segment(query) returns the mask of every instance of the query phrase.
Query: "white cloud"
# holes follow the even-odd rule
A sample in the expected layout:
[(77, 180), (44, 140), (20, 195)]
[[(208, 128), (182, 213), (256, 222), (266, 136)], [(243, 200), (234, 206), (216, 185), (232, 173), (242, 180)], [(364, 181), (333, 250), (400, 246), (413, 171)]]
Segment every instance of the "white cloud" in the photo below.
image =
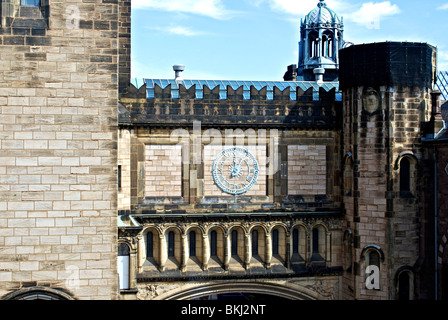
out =
[[(293, 15), (305, 15), (315, 8), (319, 2), (318, 0), (271, 0), (247, 0), (249, 3), (258, 7), (263, 3), (268, 3), (271, 9), (277, 11)], [(329, 8), (336, 11), (341, 6), (342, 0), (326, 0), (325, 2)]]
[(171, 25), (173, 26), (161, 27), (150, 27), (149, 29), (166, 33), (174, 35), (186, 36), (190, 37), (194, 36), (198, 36), (207, 34), (206, 32), (194, 30), (188, 27), (182, 26), (175, 26)]
[(379, 29), (381, 20), (385, 17), (395, 15), (400, 13), (401, 11), (397, 5), (389, 3), (391, 1), (385, 1), (381, 2), (375, 2), (377, 3), (370, 2), (362, 4), (361, 8), (357, 11), (353, 13), (345, 16), (349, 19), (359, 24), (364, 26), (369, 29)]
[(437, 8), (437, 10), (448, 10), (448, 3), (443, 5), (442, 5)]
[(132, 5), (134, 9), (152, 9), (173, 12), (189, 13), (194, 14), (201, 15), (209, 17), (220, 20), (228, 19), (232, 16), (232, 12), (226, 9), (220, 0), (133, 0)]

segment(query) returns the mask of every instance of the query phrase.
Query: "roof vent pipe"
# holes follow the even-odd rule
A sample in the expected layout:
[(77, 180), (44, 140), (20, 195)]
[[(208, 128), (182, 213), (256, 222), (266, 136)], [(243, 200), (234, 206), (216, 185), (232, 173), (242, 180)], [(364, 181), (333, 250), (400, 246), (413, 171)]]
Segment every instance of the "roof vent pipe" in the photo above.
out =
[(182, 73), (185, 69), (185, 66), (183, 65), (175, 65), (174, 64), (173, 69), (175, 72), (175, 80), (178, 81), (182, 81), (183, 79)]
[(318, 83), (322, 83), (323, 81), (323, 77), (325, 73), (325, 69), (323, 68), (315, 68), (313, 71), (313, 72), (315, 76), (315, 81)]

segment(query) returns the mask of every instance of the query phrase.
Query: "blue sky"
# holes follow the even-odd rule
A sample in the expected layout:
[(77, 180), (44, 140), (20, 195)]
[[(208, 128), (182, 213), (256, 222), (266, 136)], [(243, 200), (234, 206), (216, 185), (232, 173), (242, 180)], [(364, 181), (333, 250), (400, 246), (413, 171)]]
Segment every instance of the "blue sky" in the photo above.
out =
[[(251, 80), (282, 80), (288, 65), (297, 64), (300, 20), (318, 4), (319, 0), (132, 0), (132, 78), (174, 78), (173, 64), (182, 64), (186, 66), (184, 79)], [(439, 70), (448, 70), (448, 0), (428, 0), (424, 1), (408, 0), (374, 1), (326, 0), (326, 5), (344, 19), (344, 39), (355, 44), (388, 41), (411, 41), (428, 43), (438, 48)]]

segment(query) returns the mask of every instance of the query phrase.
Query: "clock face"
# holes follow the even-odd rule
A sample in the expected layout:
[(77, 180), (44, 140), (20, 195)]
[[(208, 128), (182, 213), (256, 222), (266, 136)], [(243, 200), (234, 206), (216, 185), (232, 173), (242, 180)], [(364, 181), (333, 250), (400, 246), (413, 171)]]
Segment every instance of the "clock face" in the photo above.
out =
[(248, 150), (237, 147), (232, 147), (221, 152), (216, 158), (213, 164), (212, 171), (213, 178), (217, 186), (224, 192), (234, 195), (240, 195), (245, 193), (251, 189), (258, 179), (259, 169), (257, 160)]

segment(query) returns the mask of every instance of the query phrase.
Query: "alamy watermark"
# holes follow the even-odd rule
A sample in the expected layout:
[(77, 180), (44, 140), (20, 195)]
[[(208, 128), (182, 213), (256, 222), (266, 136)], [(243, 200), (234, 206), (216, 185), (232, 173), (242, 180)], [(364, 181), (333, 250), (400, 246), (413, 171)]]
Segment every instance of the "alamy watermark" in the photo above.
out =
[(200, 121), (193, 122), (193, 130), (181, 129), (176, 129), (171, 132), (170, 137), (170, 143), (182, 147), (182, 164), (202, 164), (205, 159), (204, 149), (203, 146), (218, 146), (223, 148), (223, 149), (234, 146), (252, 148), (256, 151), (258, 157), (266, 155), (265, 163), (268, 169), (268, 174), (272, 175), (279, 171), (280, 167), (279, 138), (279, 131), (276, 129), (258, 129), (257, 131), (254, 129), (229, 129), (221, 130), (210, 128), (206, 130), (202, 130), (202, 125)]
[(369, 265), (366, 269), (366, 282), (365, 280), (366, 289), (371, 290), (379, 290), (380, 288), (380, 270), (378, 266), (374, 265)]

